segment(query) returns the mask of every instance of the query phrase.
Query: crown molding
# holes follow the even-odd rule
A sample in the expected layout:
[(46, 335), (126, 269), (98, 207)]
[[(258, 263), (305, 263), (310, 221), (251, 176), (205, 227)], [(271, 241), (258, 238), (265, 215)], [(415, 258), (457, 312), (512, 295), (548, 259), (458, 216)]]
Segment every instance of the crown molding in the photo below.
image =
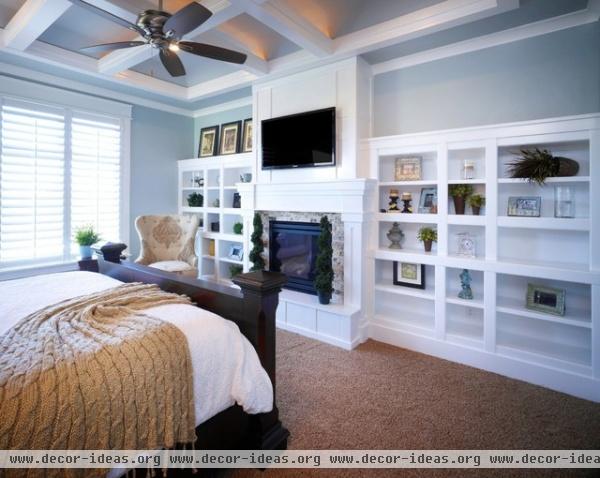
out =
[(253, 101), (252, 96), (247, 97), (222, 103), (212, 106), (195, 110), (193, 113), (193, 117), (196, 118), (215, 114), (247, 106), (251, 106)]

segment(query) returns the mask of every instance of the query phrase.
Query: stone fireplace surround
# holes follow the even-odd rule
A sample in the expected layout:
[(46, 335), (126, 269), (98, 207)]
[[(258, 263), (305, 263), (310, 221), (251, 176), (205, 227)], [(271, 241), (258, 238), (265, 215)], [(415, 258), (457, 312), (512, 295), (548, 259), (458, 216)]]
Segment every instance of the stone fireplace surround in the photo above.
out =
[[(367, 223), (373, 219), (374, 181), (367, 179), (345, 179), (341, 180), (267, 184), (239, 183), (237, 187), (241, 195), (245, 231), (252, 231), (253, 214), (258, 211), (263, 218), (264, 240), (268, 239), (269, 219), (305, 222), (317, 222), (326, 214), (332, 223), (332, 243), (334, 247), (334, 287), (335, 291), (334, 304), (320, 305), (316, 296), (288, 290), (282, 291), (277, 312), (277, 323), (278, 327), (348, 349), (353, 348), (367, 338), (366, 324), (364, 316), (365, 301), (363, 283), (366, 278), (365, 266), (367, 233), (372, 230)], [(245, 237), (244, 250), (250, 251), (249, 232)], [(264, 258), (269, 259), (267, 250)]]

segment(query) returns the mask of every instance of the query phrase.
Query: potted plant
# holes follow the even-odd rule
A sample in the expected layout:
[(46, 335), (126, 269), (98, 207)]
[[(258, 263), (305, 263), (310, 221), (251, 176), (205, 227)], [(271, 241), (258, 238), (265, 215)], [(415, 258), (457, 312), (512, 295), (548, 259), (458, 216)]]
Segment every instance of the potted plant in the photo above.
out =
[(230, 275), (231, 278), (233, 278), (242, 273), (243, 271), (243, 267), (240, 265), (235, 264), (231, 264), (229, 267)]
[(332, 265), (332, 256), (333, 252), (332, 245), (331, 224), (326, 216), (322, 216), (320, 223), (321, 230), (318, 239), (318, 245), (319, 251), (316, 260), (316, 275), (314, 285), (318, 295), (319, 303), (324, 305), (329, 304), (332, 296), (333, 288), (332, 284), (334, 276)]
[(485, 197), (479, 194), (475, 194), (471, 196), (470, 196), (468, 200), (469, 204), (470, 205), (472, 209), (473, 215), (479, 215), (480, 213), (481, 207), (485, 205)]
[(455, 209), (455, 214), (461, 215), (464, 214), (465, 210), (466, 199), (471, 195), (473, 191), (473, 187), (471, 185), (463, 184), (458, 184), (449, 186), (449, 195), (453, 198)]
[(249, 258), (253, 265), (250, 271), (260, 271), (265, 269), (265, 261), (262, 255), (264, 251), (264, 246), (262, 238), (263, 232), (263, 227), (262, 220), (259, 213), (255, 213), (253, 223), (253, 232), (251, 236), (251, 242), (253, 246), (252, 250), (250, 251)]
[(518, 156), (516, 160), (508, 164), (508, 172), (512, 178), (524, 178), (539, 185), (544, 185), (546, 178), (551, 177), (556, 177), (575, 176), (579, 170), (579, 164), (573, 159), (557, 156), (553, 156), (548, 150), (536, 148), (534, 149), (521, 149), (520, 153), (512, 153)]
[(239, 222), (236, 222), (233, 226), (233, 230), (234, 234), (236, 234), (241, 235), (243, 231), (243, 223)]
[(203, 205), (203, 195), (199, 193), (195, 192), (194, 192), (187, 196), (188, 207), (202, 207)]
[(80, 250), (80, 255), (82, 260), (89, 259), (93, 256), (92, 255), (91, 246), (96, 243), (100, 240), (100, 236), (95, 232), (92, 226), (83, 226), (76, 229), (74, 237), (75, 241), (79, 246)]
[(424, 243), (425, 252), (430, 252), (432, 248), (432, 243), (437, 241), (437, 230), (430, 227), (422, 227), (419, 231), (417, 236), (418, 240)]

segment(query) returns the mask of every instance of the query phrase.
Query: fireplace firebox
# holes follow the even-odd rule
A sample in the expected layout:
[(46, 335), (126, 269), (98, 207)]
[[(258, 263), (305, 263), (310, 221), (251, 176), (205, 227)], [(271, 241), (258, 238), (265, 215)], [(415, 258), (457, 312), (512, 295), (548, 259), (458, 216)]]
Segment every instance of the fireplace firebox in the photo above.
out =
[(288, 280), (285, 288), (315, 295), (317, 294), (314, 284), (316, 269), (316, 259), (318, 252), (318, 237), (320, 233), (320, 225), (315, 223), (282, 221), (272, 220), (269, 223), (269, 267), (271, 271), (282, 272), (287, 276)]

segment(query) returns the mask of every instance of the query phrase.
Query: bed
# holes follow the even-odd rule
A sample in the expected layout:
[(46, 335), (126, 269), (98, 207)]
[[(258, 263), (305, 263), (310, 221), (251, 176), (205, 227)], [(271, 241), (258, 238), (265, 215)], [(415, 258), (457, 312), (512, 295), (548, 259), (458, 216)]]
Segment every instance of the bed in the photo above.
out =
[(286, 278), (279, 273), (257, 272), (240, 275), (234, 280), (240, 289), (195, 280), (117, 259), (106, 260), (101, 257), (96, 262), (86, 264), (85, 271), (64, 273), (0, 282), (0, 336), (22, 318), (49, 305), (77, 296), (96, 293), (123, 283), (139, 282), (158, 285), (163, 291), (187, 295), (197, 305), (169, 304), (147, 309), (145, 313), (175, 326), (185, 335), (189, 348), (193, 374), (194, 403), (196, 432), (195, 449), (284, 449), (287, 445), (288, 432), (279, 421), (275, 397), (275, 313), (278, 302), (278, 294)]

